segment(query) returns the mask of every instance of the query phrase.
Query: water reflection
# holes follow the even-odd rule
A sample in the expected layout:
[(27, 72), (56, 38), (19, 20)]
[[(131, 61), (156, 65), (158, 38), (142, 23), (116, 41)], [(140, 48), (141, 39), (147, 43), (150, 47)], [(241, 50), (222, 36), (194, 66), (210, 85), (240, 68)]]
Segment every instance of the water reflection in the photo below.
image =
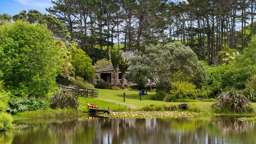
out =
[(11, 132), (5, 133), (0, 133), (0, 144), (164, 144), (168, 143), (177, 144), (237, 144), (239, 143), (252, 144), (256, 142), (256, 136), (255, 138), (256, 130), (255, 123), (251, 122), (244, 122), (228, 118), (218, 118), (210, 121), (182, 120), (145, 119), (116, 119), (112, 120), (108, 119), (94, 119), (83, 121), (73, 121), (61, 123), (57, 123), (34, 125), (25, 129), (18, 130), (16, 129)]

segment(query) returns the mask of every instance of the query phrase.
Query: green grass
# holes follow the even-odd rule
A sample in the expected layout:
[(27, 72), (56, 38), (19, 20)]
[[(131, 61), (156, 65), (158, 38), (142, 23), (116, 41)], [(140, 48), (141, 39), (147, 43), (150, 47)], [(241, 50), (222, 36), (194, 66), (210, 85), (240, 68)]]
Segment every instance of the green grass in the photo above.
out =
[(101, 108), (104, 109), (108, 109), (110, 108), (111, 110), (118, 111), (124, 111), (128, 109), (127, 107), (121, 104), (117, 104), (110, 102), (98, 99), (99, 98), (88, 98), (80, 97), (79, 100), (79, 110), (84, 112), (88, 111), (87, 103), (88, 104), (95, 104)]
[(59, 120), (72, 119), (77, 118), (83, 115), (81, 112), (73, 109), (47, 109), (43, 110), (31, 111), (21, 112), (14, 115), (13, 116), (15, 122), (27, 122), (25, 123), (31, 122), (31, 123), (42, 120), (44, 121), (47, 120)]
[[(147, 97), (143, 97), (142, 101), (139, 100), (138, 91), (134, 90), (130, 90), (126, 89), (122, 90), (116, 90), (102, 89), (98, 89), (98, 93), (99, 95), (98, 99), (99, 99), (110, 102), (117, 104), (120, 104), (128, 106), (129, 109), (139, 109), (145, 106), (147, 106), (153, 104), (159, 106), (159, 105), (163, 105), (168, 104), (167, 102), (151, 100), (147, 99)], [(124, 103), (122, 94), (125, 93), (126, 95), (126, 100)], [(149, 95), (153, 95), (154, 93), (155, 92), (150, 92)]]
[[(180, 100), (177, 102), (168, 102), (155, 100), (151, 100), (149, 99), (153, 94), (154, 96), (155, 92), (151, 92), (147, 93), (150, 95), (143, 97), (141, 102), (139, 99), (138, 91), (134, 90), (126, 89), (115, 90), (107, 89), (97, 89), (98, 91), (98, 97), (96, 98), (81, 98), (79, 99), (80, 103), (80, 109), (85, 110), (87, 110), (87, 104), (89, 103), (93, 103), (97, 105), (102, 108), (106, 108), (105, 109), (109, 108), (114, 111), (125, 111), (129, 110), (134, 111), (139, 111), (143, 109), (145, 107), (152, 105), (159, 107), (170, 106), (176, 106), (180, 104), (181, 103), (187, 103), (189, 107), (188, 111), (202, 113), (205, 115), (213, 115), (215, 114), (212, 108), (212, 104), (216, 101), (213, 99), (191, 100), (189, 99), (184, 100)], [(251, 105), (253, 108), (256, 113), (256, 103), (252, 103)], [(127, 94), (126, 95), (126, 102), (123, 101), (123, 93)]]
[[(136, 111), (141, 110), (145, 107), (152, 105), (160, 107), (169, 106), (176, 106), (183, 102), (168, 102), (155, 100), (151, 100), (148, 98), (155, 94), (155, 92), (150, 92), (149, 91), (148, 96), (143, 97), (141, 101), (140, 102), (138, 92), (139, 91), (126, 89), (122, 90), (98, 89), (98, 97), (96, 98), (84, 98), (80, 97), (79, 99), (80, 103), (80, 108), (78, 109), (85, 111), (87, 110), (87, 105), (88, 103), (92, 103), (97, 105), (102, 108), (106, 108), (105, 109), (109, 108), (114, 111), (122, 111), (131, 110)], [(198, 112), (202, 112), (211, 114), (212, 110), (211, 105), (215, 102), (212, 100), (209, 101), (189, 100), (184, 101), (189, 105), (189, 111)], [(123, 96), (124, 92), (126, 95), (126, 101), (124, 102), (123, 100)]]

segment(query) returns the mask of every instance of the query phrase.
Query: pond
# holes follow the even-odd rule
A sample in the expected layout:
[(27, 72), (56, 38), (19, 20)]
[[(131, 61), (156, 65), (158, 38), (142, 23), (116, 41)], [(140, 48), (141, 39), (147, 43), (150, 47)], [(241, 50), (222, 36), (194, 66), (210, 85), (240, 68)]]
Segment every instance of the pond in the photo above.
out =
[(0, 134), (0, 143), (3, 144), (164, 144), (168, 143), (177, 144), (247, 144), (252, 144), (256, 142), (256, 126), (254, 122), (243, 122), (235, 119), (227, 118), (215, 118), (211, 120), (181, 120), (159, 119), (91, 119), (80, 121), (77, 120), (73, 121), (44, 124), (34, 124), (22, 129), (15, 129), (10, 132)]

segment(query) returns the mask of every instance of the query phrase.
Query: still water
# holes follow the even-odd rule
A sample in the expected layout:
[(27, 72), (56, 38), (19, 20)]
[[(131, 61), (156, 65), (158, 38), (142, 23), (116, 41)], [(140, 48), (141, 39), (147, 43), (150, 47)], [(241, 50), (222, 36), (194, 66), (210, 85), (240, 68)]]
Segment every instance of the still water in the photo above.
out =
[(195, 120), (178, 120), (156, 119), (92, 119), (81, 121), (74, 121), (44, 124), (31, 125), (28, 127), (20, 129), (15, 129), (11, 132), (5, 133), (0, 133), (0, 144), (170, 144), (243, 144), (256, 144), (256, 124), (252, 122), (244, 122), (228, 118), (215, 118), (209, 121)]

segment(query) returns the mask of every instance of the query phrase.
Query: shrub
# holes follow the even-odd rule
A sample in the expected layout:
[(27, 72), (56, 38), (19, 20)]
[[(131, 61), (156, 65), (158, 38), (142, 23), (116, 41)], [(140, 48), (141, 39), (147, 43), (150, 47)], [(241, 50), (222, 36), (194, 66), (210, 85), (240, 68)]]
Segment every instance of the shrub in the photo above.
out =
[(183, 81), (176, 81), (178, 82), (174, 82), (172, 86), (171, 94), (166, 97), (165, 96), (165, 101), (171, 101), (176, 99), (187, 98), (195, 98), (197, 93), (197, 90), (195, 85), (189, 82)]
[(223, 64), (228, 64), (235, 60), (238, 55), (240, 54), (236, 49), (232, 49), (227, 47), (224, 47), (224, 49), (218, 52), (218, 63), (223, 63), (221, 64), (225, 63)]
[(50, 107), (55, 109), (58, 108), (62, 108), (60, 109), (67, 108), (72, 108), (77, 109), (79, 105), (78, 98), (79, 97), (72, 92), (72, 91), (64, 89), (61, 89), (58, 93), (53, 96), (51, 102)]
[(18, 113), (16, 112), (32, 111), (33, 111), (41, 109), (45, 109), (47, 107), (46, 103), (42, 100), (34, 99), (15, 98), (11, 98), (9, 102), (9, 109), (8, 107), (7, 111), (13, 114)]
[(81, 77), (77, 77), (73, 78), (75, 77), (70, 77), (70, 80), (72, 84), (77, 86), (82, 89), (94, 89), (94, 85), (93, 85), (90, 83), (86, 81), (82, 78)]
[(213, 107), (216, 111), (221, 112), (239, 112), (237, 113), (246, 112), (251, 112), (252, 110), (252, 108), (250, 106), (249, 100), (243, 95), (236, 91), (232, 90), (231, 91), (224, 93), (219, 96), (217, 100), (217, 103), (214, 104)]
[(197, 89), (197, 98), (202, 98), (204, 99), (207, 98), (205, 99), (209, 98), (209, 93), (207, 88), (206, 87), (202, 87), (199, 89)]
[(251, 68), (246, 67), (237, 65), (238, 64), (232, 63), (234, 64), (225, 65), (227, 64), (216, 66), (207, 66), (207, 71), (208, 75), (207, 79), (202, 85), (202, 90), (206, 92), (209, 98), (216, 98), (216, 96), (220, 95), (223, 91), (228, 90), (231, 88), (241, 90), (245, 89), (246, 85), (246, 83), (251, 76), (253, 72)]
[(233, 88), (241, 90), (245, 88), (245, 85), (247, 81), (251, 76), (253, 72), (247, 67), (241, 67), (237, 65), (230, 65), (223, 75), (222, 79), (223, 87), (226, 88), (232, 87)]
[(57, 44), (53, 37), (52, 33), (44, 26), (37, 24), (30, 24), (23, 22), (18, 21), (18, 22), (6, 24), (0, 26), (0, 66), (3, 74), (2, 78), (6, 87), (13, 95), (22, 96), (34, 96), (36, 97), (45, 96), (54, 91), (56, 87), (56, 83), (55, 81), (56, 77), (61, 71), (64, 60), (63, 54), (68, 50), (65, 50)]
[(246, 89), (244, 91), (245, 96), (250, 100), (254, 102), (256, 101), (256, 75), (252, 76), (246, 83)]
[(12, 128), (12, 123), (13, 121), (12, 116), (6, 113), (0, 112), (0, 131), (5, 131)]
[(201, 90), (205, 93), (203, 94), (207, 94), (207, 97), (214, 98), (219, 95), (222, 91), (223, 87), (223, 76), (226, 70), (228, 69), (226, 65), (221, 65), (217, 66), (205, 66), (205, 68), (207, 71), (207, 76), (208, 76), (206, 80), (202, 85), (202, 86)]

